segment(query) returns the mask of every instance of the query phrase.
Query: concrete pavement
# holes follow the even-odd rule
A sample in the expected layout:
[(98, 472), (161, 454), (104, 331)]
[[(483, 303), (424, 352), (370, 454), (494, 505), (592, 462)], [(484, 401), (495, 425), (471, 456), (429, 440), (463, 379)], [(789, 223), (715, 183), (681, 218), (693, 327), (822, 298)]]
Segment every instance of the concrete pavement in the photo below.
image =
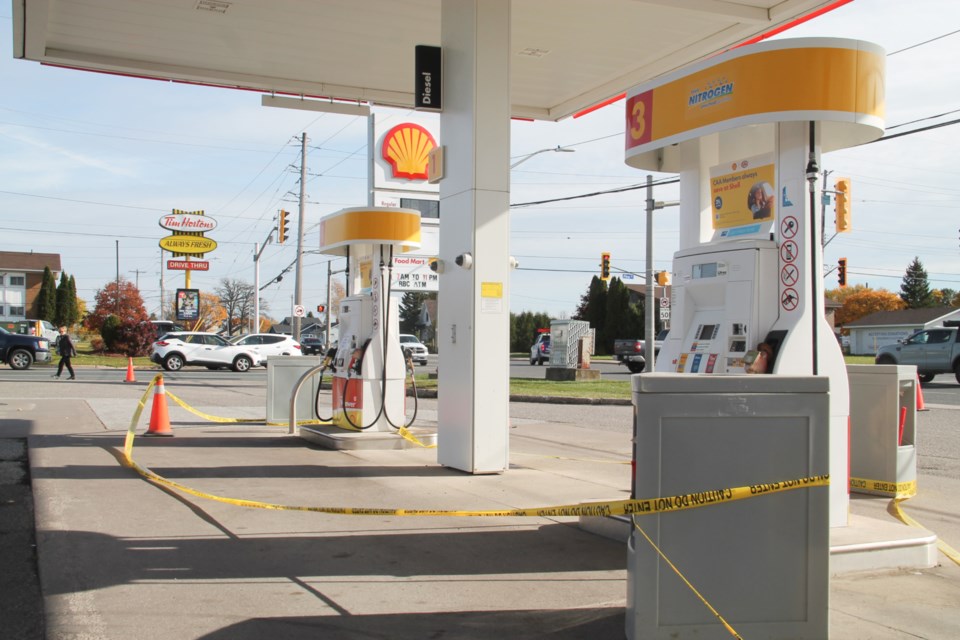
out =
[[(253, 509), (206, 500), (150, 484), (117, 462), (123, 435), (146, 381), (136, 384), (0, 383), (0, 441), (28, 441), (46, 638), (54, 639), (333, 638), (623, 638), (627, 558), (623, 544), (581, 530), (575, 518), (434, 518), (326, 515), (302, 511)], [(592, 425), (539, 421), (535, 407), (524, 405), (511, 429), (511, 469), (502, 475), (471, 476), (439, 466), (431, 449), (329, 451), (308, 446), (279, 427), (210, 424), (171, 404), (174, 439), (137, 439), (134, 458), (167, 478), (213, 494), (287, 505), (457, 509), (503, 509), (628, 497), (630, 482), (630, 425)], [(941, 555), (941, 566), (931, 569), (841, 575), (831, 579), (831, 638), (955, 638), (960, 632), (960, 568)], [(179, 383), (169, 376), (168, 389), (206, 413), (234, 417), (263, 416), (263, 390), (248, 385)], [(956, 478), (938, 478), (937, 490), (925, 495), (921, 477), (920, 494), (903, 507), (932, 530), (957, 526)], [(853, 511), (884, 518), (887, 498), (854, 499)], [(28, 611), (4, 611), (2, 627), (25, 621), (23, 638), (31, 638)], [(928, 419), (957, 421), (957, 409), (932, 408)], [(421, 401), (423, 423), (436, 416), (429, 401)], [(13, 539), (3, 535), (4, 555), (13, 556)]]

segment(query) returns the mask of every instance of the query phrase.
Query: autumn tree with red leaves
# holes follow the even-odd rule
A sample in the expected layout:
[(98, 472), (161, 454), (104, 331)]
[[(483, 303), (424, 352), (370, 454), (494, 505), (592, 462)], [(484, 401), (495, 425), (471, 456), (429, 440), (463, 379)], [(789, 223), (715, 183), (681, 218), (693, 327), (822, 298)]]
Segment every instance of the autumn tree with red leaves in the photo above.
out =
[(139, 356), (146, 355), (155, 336), (155, 331), (151, 325), (140, 294), (136, 286), (129, 281), (121, 278), (119, 282), (113, 281), (97, 292), (95, 298), (96, 302), (94, 310), (84, 319), (84, 325), (88, 330), (100, 333), (107, 351), (130, 356)]

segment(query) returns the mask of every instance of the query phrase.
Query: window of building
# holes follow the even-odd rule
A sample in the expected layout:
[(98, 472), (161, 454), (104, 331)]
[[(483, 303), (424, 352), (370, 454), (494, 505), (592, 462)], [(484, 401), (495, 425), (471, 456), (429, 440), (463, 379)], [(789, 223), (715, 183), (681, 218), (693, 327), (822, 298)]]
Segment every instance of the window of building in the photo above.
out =
[(0, 317), (12, 320), (25, 319), (26, 297), (25, 274), (7, 273), (0, 274)]

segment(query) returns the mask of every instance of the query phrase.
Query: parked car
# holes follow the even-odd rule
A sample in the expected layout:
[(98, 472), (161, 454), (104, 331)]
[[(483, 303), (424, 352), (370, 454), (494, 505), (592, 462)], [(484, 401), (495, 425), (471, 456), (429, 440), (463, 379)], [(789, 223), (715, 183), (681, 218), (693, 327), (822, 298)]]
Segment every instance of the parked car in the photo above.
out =
[(956, 326), (944, 326), (918, 331), (901, 341), (881, 347), (876, 354), (875, 363), (880, 364), (915, 365), (921, 382), (926, 383), (932, 381), (937, 374), (954, 373), (958, 382), (960, 382), (960, 329)]
[(0, 327), (0, 363), (7, 363), (13, 370), (26, 370), (35, 362), (45, 362), (51, 360), (50, 342), (47, 338), (28, 335), (16, 334)]
[(323, 341), (321, 338), (314, 336), (301, 336), (300, 342), (302, 353), (305, 355), (323, 355), (325, 352), (325, 346)]
[(267, 367), (267, 358), (277, 356), (302, 356), (302, 345), (289, 335), (281, 334), (259, 333), (237, 336), (229, 340), (232, 344), (247, 347), (259, 353), (263, 360), (262, 365)]
[(540, 333), (530, 350), (530, 364), (543, 365), (544, 362), (549, 362), (551, 351), (551, 337), (550, 333)]
[(151, 360), (169, 371), (179, 371), (183, 366), (194, 365), (206, 366), (211, 369), (230, 366), (234, 371), (243, 372), (248, 371), (251, 367), (260, 365), (264, 357), (247, 345), (233, 345), (217, 334), (201, 332), (170, 332), (152, 344)]
[(426, 346), (422, 344), (418, 338), (411, 334), (399, 334), (400, 345), (406, 357), (407, 353), (411, 355), (414, 362), (422, 366), (427, 365), (429, 352)]

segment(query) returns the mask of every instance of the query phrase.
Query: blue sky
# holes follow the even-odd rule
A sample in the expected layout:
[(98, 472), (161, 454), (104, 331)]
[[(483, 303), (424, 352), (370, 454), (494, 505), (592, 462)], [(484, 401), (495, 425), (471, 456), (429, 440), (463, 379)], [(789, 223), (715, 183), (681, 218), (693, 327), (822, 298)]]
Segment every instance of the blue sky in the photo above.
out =
[[(297, 211), (299, 135), (306, 131), (309, 141), (305, 247), (314, 250), (318, 244), (317, 224), (323, 215), (366, 202), (366, 122), (362, 118), (260, 107), (259, 94), (67, 70), (12, 59), (10, 6), (0, 7), (0, 250), (60, 252), (66, 273), (76, 276), (80, 296), (91, 302), (97, 290), (116, 277), (118, 243), (120, 276), (138, 283), (149, 312), (158, 311), (161, 267), (159, 217), (172, 209), (203, 210), (218, 221), (209, 273), (193, 272), (193, 285), (210, 292), (224, 276), (253, 283), (252, 246), (266, 237), (279, 207)], [(823, 168), (853, 179), (853, 231), (833, 239), (824, 250), (827, 269), (846, 256), (850, 283), (897, 291), (906, 266), (919, 255), (934, 287), (960, 288), (960, 170), (954, 161), (960, 142), (960, 127), (953, 125), (823, 156)], [(640, 272), (645, 262), (644, 192), (636, 191), (513, 210), (511, 222), (511, 252), (521, 261), (511, 283), (511, 310), (545, 311), (556, 317), (572, 314), (597, 267), (601, 251), (611, 251), (615, 269)], [(960, 24), (960, 4), (952, 0), (857, 0), (784, 35), (848, 37), (873, 41), (887, 49), (887, 124), (893, 134), (958, 118), (960, 85), (952, 68), (960, 50)], [(557, 123), (513, 123), (512, 156), (516, 159), (545, 147), (571, 146), (577, 153), (542, 153), (514, 169), (511, 202), (522, 203), (641, 184), (647, 175), (623, 164), (622, 102), (586, 116)], [(304, 303), (308, 309), (325, 300), (326, 256), (307, 254), (304, 259)], [(667, 269), (678, 242), (675, 217), (667, 211), (657, 214), (654, 259), (656, 269)], [(268, 246), (261, 263), (261, 283), (273, 278), (295, 259), (295, 243)], [(293, 273), (261, 292), (274, 318), (289, 315), (294, 282)], [(183, 285), (183, 272), (165, 271), (166, 291)], [(673, 200), (677, 194), (664, 187), (656, 199)], [(826, 276), (826, 288), (835, 287), (835, 275)]]

